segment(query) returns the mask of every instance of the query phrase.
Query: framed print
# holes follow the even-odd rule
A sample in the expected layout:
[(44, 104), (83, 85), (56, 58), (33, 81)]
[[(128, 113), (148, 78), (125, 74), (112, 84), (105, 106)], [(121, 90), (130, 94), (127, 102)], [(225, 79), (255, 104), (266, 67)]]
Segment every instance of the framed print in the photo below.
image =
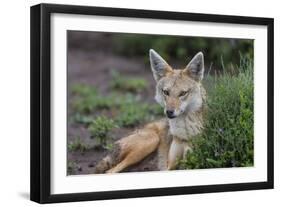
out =
[(41, 203), (63, 202), (201, 193), (273, 188), (273, 19), (269, 18), (233, 16), (111, 8), (46, 4), (31, 6), (31, 200)]

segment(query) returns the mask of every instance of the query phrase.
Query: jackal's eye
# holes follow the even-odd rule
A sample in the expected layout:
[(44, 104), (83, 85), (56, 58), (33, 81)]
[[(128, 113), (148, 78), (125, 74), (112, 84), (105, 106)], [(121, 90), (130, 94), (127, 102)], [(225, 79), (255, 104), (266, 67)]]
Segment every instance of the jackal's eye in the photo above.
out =
[(164, 89), (162, 89), (163, 94), (167, 96), (169, 96), (169, 91)]
[(188, 92), (189, 91), (181, 91), (179, 95), (179, 97), (185, 96)]

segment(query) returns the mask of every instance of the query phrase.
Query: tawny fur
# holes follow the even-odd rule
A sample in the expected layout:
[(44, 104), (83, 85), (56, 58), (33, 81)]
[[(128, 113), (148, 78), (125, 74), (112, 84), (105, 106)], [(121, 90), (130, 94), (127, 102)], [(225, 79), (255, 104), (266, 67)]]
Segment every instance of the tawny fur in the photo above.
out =
[(204, 68), (203, 53), (198, 53), (183, 70), (174, 69), (166, 63), (164, 59), (153, 50), (150, 50), (150, 59), (153, 75), (156, 81), (156, 93), (155, 100), (163, 107), (165, 111), (171, 110), (175, 113), (173, 118), (158, 121), (148, 124), (142, 129), (136, 131), (128, 137), (125, 137), (116, 142), (113, 152), (100, 161), (95, 168), (95, 173), (117, 173), (142, 160), (151, 153), (158, 150), (158, 166), (159, 170), (171, 170), (176, 168), (177, 161), (182, 158), (191, 147), (188, 143), (189, 139), (201, 133), (203, 128), (203, 119), (204, 105), (206, 98), (206, 92), (201, 83), (204, 72)]
[(141, 129), (136, 131), (130, 135), (119, 140), (114, 144), (113, 151), (99, 162), (95, 168), (94, 173), (115, 173), (119, 172), (136, 163), (142, 160), (157, 149), (159, 145), (164, 147), (164, 145), (168, 145), (168, 123), (165, 119), (157, 121), (148, 124)]
[(204, 63), (203, 54), (200, 52), (196, 55), (184, 69), (174, 69), (159, 55), (154, 50), (150, 50), (150, 59), (152, 71), (157, 84), (156, 87), (156, 91), (155, 100), (163, 107), (165, 111), (173, 111), (174, 117), (168, 119), (169, 125), (169, 132), (173, 138), (169, 149), (167, 166), (166, 170), (171, 170), (176, 168), (177, 161), (183, 158), (187, 151), (191, 149), (187, 141), (201, 132), (203, 128), (203, 115), (206, 96), (206, 92), (201, 83), (204, 72)]

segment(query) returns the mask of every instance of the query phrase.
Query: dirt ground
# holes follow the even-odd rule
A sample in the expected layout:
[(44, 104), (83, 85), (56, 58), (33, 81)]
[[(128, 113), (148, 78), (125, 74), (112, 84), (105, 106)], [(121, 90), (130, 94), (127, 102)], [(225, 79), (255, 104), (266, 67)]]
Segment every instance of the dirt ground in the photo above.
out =
[[(110, 77), (110, 71), (117, 68), (121, 75), (122, 74), (130, 75), (143, 78), (147, 80), (149, 84), (148, 89), (139, 94), (149, 103), (155, 103), (154, 98), (154, 89), (155, 85), (149, 65), (144, 63), (143, 58), (130, 58), (119, 56), (113, 53), (110, 48), (111, 47), (105, 37), (101, 38), (98, 33), (91, 36), (89, 41), (95, 43), (93, 50), (86, 45), (77, 45), (75, 33), (69, 36), (68, 59), (68, 131), (68, 143), (75, 140), (79, 136), (82, 143), (88, 146), (88, 149), (83, 152), (67, 150), (68, 161), (71, 165), (71, 171), (68, 170), (68, 174), (92, 174), (94, 167), (101, 158), (105, 156), (108, 152), (107, 150), (96, 147), (97, 144), (95, 140), (91, 138), (87, 129), (81, 124), (70, 122), (71, 118), (75, 112), (72, 111), (71, 104), (73, 98), (70, 89), (73, 84), (81, 83), (95, 86), (101, 94), (107, 95), (110, 91), (109, 85)], [(157, 170), (157, 158), (156, 153), (153, 153), (139, 163), (126, 169), (126, 172), (154, 171)], [(129, 134), (134, 131), (134, 128), (120, 128), (113, 130), (111, 135), (114, 141), (115, 141)], [(84, 38), (88, 38), (86, 35)], [(141, 126), (136, 127), (140, 128)]]

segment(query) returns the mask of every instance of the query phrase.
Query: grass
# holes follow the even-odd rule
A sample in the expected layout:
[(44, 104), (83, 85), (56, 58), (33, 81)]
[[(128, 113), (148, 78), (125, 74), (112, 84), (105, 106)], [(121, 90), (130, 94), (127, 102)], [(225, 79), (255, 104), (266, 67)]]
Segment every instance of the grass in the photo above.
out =
[(132, 104), (122, 105), (120, 108), (119, 114), (116, 118), (117, 123), (121, 126), (126, 127), (133, 127), (140, 124), (140, 123), (144, 122), (147, 118), (148, 107), (147, 104), (134, 103)]
[(85, 84), (74, 84), (71, 89), (71, 91), (74, 95), (83, 96), (92, 96), (97, 94), (97, 89), (93, 86), (92, 86)]
[[(76, 113), (72, 116), (72, 120), (76, 123), (83, 124), (88, 126), (94, 121), (94, 117), (90, 114), (96, 110), (103, 109), (109, 112), (114, 112), (111, 118), (114, 120), (114, 123), (118, 124), (119, 127), (134, 127), (147, 121), (152, 120), (157, 117), (163, 114), (163, 108), (157, 104), (148, 104), (139, 99), (139, 96), (133, 95), (131, 92), (132, 88), (127, 87), (127, 88), (123, 85), (119, 87), (114, 87), (117, 91), (113, 91), (113, 92), (105, 96), (100, 95), (95, 88), (91, 86), (84, 85), (78, 84), (80, 85), (74, 85), (72, 91), (76, 96), (74, 101), (72, 105), (73, 109)], [(127, 90), (125, 94), (123, 93), (118, 93), (118, 89), (119, 90)], [(116, 77), (111, 80), (116, 83)], [(125, 81), (121, 81), (122, 83)]]
[(126, 105), (122, 105), (120, 108), (119, 114), (116, 119), (116, 120), (120, 127), (134, 127), (149, 121), (155, 120), (158, 117), (164, 114), (162, 107), (158, 104), (149, 104), (145, 103), (135, 102), (136, 103), (131, 103)]
[(164, 111), (163, 107), (156, 103), (154, 104), (149, 104), (148, 106), (147, 113), (148, 111), (149, 115), (153, 116), (150, 118), (155, 118), (155, 116), (163, 116), (164, 112)]
[(205, 127), (202, 134), (191, 139), (191, 143), (193, 146), (193, 151), (189, 151), (184, 159), (180, 161), (180, 168), (187, 168), (191, 169), (206, 168), (237, 167), (253, 166), (254, 153), (253, 148), (253, 124), (254, 120), (253, 116), (253, 68), (252, 61), (248, 59), (243, 59), (240, 64), (238, 72), (236, 76), (233, 76), (226, 72), (220, 75), (207, 77), (206, 80), (211, 87), (208, 87), (208, 99), (207, 103), (208, 111), (205, 117)]
[[(105, 96), (98, 93), (96, 87), (80, 84), (78, 84), (73, 86), (71, 91), (75, 96), (74, 100), (71, 105), (71, 106), (76, 113), (83, 114), (89, 114), (94, 111), (97, 110), (101, 109), (110, 110), (114, 108), (119, 108), (123, 106), (124, 105), (132, 103), (137, 101), (137, 98), (130, 93), (127, 92), (131, 92), (133, 87), (131, 85), (131, 90), (128, 86), (127, 91), (124, 96), (124, 91), (122, 94), (117, 90), (120, 89), (125, 90), (124, 86), (117, 87), (116, 90), (118, 91), (113, 91), (113, 92)], [(77, 117), (78, 121), (82, 117)], [(137, 88), (141, 88), (143, 87), (139, 87)]]
[(115, 70), (113, 70), (111, 71), (112, 79), (110, 83), (112, 89), (123, 90), (123, 91), (136, 92), (140, 92), (148, 88), (148, 81), (142, 78), (138, 78), (126, 76), (123, 76)]
[(107, 96), (108, 97), (104, 97), (96, 93), (92, 93), (92, 94), (80, 96), (74, 100), (73, 104), (73, 108), (76, 112), (83, 113), (89, 113), (95, 110), (100, 109), (109, 109), (113, 107), (114, 106), (113, 97)]

